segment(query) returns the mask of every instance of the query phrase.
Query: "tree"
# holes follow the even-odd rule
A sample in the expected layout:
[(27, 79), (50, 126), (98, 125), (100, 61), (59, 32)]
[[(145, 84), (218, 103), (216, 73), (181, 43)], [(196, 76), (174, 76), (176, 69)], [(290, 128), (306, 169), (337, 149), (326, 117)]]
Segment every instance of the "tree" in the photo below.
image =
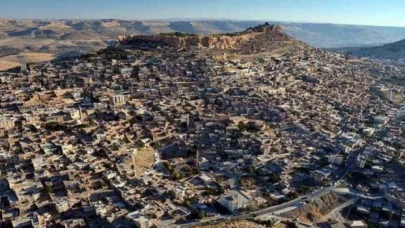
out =
[(244, 124), (241, 120), (238, 124), (238, 127), (240, 131), (245, 131), (247, 128), (246, 124)]
[(198, 150), (200, 146), (198, 144), (194, 144), (191, 148), (193, 151), (197, 151)]
[(201, 220), (202, 219), (205, 217), (203, 213), (204, 212), (198, 211), (197, 216), (197, 218)]
[(312, 189), (311, 187), (304, 185), (302, 186), (298, 189), (297, 188), (297, 192), (301, 194), (305, 194), (311, 191)]
[(185, 172), (191, 172), (192, 170), (190, 166), (185, 166), (181, 169)]
[(116, 151), (120, 149), (119, 148), (117, 144), (115, 143), (113, 143), (110, 148), (112, 151)]
[(364, 168), (369, 169), (372, 167), (373, 163), (369, 160), (367, 160), (365, 164)]
[(144, 146), (145, 148), (145, 143), (144, 143), (140, 140), (138, 140), (138, 142), (137, 140), (135, 144), (138, 145), (138, 146), (143, 148)]
[(255, 172), (256, 175), (261, 176), (265, 175), (264, 171), (261, 169), (256, 169)]
[(106, 59), (112, 59), (123, 60), (128, 59), (128, 52), (123, 49), (116, 47), (112, 47), (112, 46), (105, 49), (101, 50), (96, 54), (100, 55), (104, 55)]
[(403, 147), (402, 143), (401, 143), (397, 141), (393, 142), (393, 147), (398, 150), (404, 149), (403, 148)]
[(191, 172), (193, 175), (197, 175), (200, 174), (200, 171), (198, 167), (193, 167), (191, 171)]
[(48, 193), (53, 193), (53, 188), (51, 186), (47, 186), (45, 190), (47, 194)]
[(247, 173), (251, 174), (254, 173), (255, 169), (254, 171), (254, 167), (250, 166), (249, 167), (245, 167), (247, 168), (245, 169)]
[(164, 161), (164, 167), (171, 172), (173, 170), (172, 166), (170, 162), (166, 161), (165, 163)]
[(183, 203), (184, 206), (186, 207), (190, 207), (191, 205), (191, 201), (189, 200), (185, 200)]
[(310, 221), (314, 221), (315, 218), (313, 214), (311, 213), (307, 213), (307, 217)]
[(169, 191), (170, 196), (172, 200), (177, 198), (175, 197), (177, 196), (175, 191), (171, 190), (172, 191)]
[(392, 158), (392, 162), (398, 162), (401, 154), (400, 154), (399, 150), (398, 152), (397, 150)]
[(393, 221), (394, 219), (394, 215), (391, 213), (388, 214), (388, 219), (389, 221)]
[(88, 121), (90, 125), (91, 126), (95, 125), (95, 120), (93, 118), (89, 118)]
[(172, 177), (174, 180), (178, 180), (181, 179), (182, 175), (180, 173), (176, 172), (174, 172), (172, 176)]
[(288, 194), (288, 196), (290, 199), (294, 199), (299, 197), (298, 193), (294, 192), (292, 192)]
[(328, 182), (325, 178), (325, 180), (323, 180), (320, 182), (320, 186), (325, 186), (329, 183)]
[(270, 174), (269, 177), (269, 181), (272, 183), (276, 183), (280, 181), (281, 181), (281, 179), (278, 175), (272, 174)]

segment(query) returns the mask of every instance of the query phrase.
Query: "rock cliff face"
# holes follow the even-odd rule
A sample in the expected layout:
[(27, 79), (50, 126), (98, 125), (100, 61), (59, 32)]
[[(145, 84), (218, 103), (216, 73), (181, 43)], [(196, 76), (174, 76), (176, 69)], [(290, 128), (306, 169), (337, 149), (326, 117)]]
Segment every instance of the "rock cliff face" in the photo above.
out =
[(193, 46), (194, 47), (225, 50), (236, 49), (243, 49), (248, 44), (254, 47), (255, 41), (274, 42), (272, 43), (293, 41), (293, 39), (283, 33), (281, 27), (273, 25), (269, 25), (268, 23), (252, 28), (250, 28), (241, 33), (223, 34), (205, 36), (203, 35), (183, 34), (179, 33), (154, 35), (148, 36), (144, 35), (126, 36), (119, 36), (118, 39), (121, 44), (134, 45), (143, 45), (147, 44), (164, 45), (176, 48), (185, 48)]

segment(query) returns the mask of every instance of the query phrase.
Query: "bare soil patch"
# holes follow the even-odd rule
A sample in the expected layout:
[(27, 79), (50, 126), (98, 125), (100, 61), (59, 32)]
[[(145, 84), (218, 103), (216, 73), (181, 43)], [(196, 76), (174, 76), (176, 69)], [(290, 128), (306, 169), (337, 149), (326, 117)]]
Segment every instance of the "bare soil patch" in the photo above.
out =
[(20, 66), (20, 64), (19, 63), (6, 61), (0, 60), (0, 71), (4, 71), (10, 69)]

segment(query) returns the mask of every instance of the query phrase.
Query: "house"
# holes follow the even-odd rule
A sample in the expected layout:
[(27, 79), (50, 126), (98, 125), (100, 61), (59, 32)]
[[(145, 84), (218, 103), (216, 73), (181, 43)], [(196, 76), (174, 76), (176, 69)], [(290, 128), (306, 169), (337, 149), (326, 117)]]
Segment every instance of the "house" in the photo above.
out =
[(82, 219), (72, 219), (70, 220), (66, 220), (61, 223), (63, 223), (65, 228), (77, 228), (86, 227), (85, 221)]
[(246, 208), (248, 204), (248, 199), (243, 195), (237, 191), (229, 191), (229, 192), (221, 196), (218, 201), (220, 204), (231, 212), (233, 213), (237, 211), (238, 210)]
[(381, 173), (384, 171), (384, 168), (380, 166), (372, 166), (372, 168), (371, 168), (374, 172)]
[(135, 224), (136, 227), (141, 228), (148, 228), (152, 226), (151, 220), (147, 217), (140, 214), (138, 213), (140, 212), (135, 212), (128, 214), (126, 217)]
[(401, 218), (400, 227), (405, 227), (405, 217), (403, 217)]
[(343, 161), (343, 156), (339, 155), (333, 155), (329, 157), (328, 158), (328, 162), (331, 164), (341, 165)]
[(120, 106), (125, 104), (125, 96), (123, 95), (117, 94), (119, 95), (115, 95), (110, 98), (110, 102), (114, 105), (112, 106)]
[(19, 218), (15, 220), (12, 220), (12, 226), (16, 228), (20, 228), (32, 226), (32, 222), (30, 218)]
[(13, 119), (1, 118), (0, 121), (0, 128), (2, 128), (8, 130), (14, 128), (15, 124), (15, 123)]
[(331, 173), (331, 170), (326, 168), (325, 168), (321, 170), (316, 170), (310, 173), (310, 177), (314, 179), (315, 181), (320, 182), (324, 180), (325, 180), (330, 177)]
[(270, 194), (271, 199), (276, 200), (280, 200), (286, 197), (284, 196), (286, 195), (281, 194), (277, 192), (275, 193)]
[(366, 223), (365, 222), (360, 220), (355, 220), (357, 221), (352, 221), (350, 225), (351, 228), (366, 228), (368, 227)]
[(370, 214), (370, 209), (371, 211), (370, 207), (363, 206), (359, 206), (358, 208), (357, 206), (357, 212), (364, 214)]

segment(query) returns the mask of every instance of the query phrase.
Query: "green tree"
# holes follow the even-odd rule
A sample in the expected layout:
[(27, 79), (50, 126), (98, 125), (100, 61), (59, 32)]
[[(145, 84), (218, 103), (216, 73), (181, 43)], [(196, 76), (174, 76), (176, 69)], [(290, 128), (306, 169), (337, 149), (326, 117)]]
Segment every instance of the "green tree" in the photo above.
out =
[(172, 172), (173, 169), (171, 163), (167, 161), (165, 162), (164, 163), (164, 167), (171, 172)]
[(245, 171), (250, 174), (254, 173), (255, 171), (254, 167), (250, 166), (248, 167), (246, 167)]
[(182, 178), (182, 175), (180, 173), (176, 172), (174, 172), (172, 176), (172, 177), (174, 180), (178, 180)]
[(170, 191), (169, 192), (171, 199), (175, 199), (177, 196), (175, 191), (172, 190)]

